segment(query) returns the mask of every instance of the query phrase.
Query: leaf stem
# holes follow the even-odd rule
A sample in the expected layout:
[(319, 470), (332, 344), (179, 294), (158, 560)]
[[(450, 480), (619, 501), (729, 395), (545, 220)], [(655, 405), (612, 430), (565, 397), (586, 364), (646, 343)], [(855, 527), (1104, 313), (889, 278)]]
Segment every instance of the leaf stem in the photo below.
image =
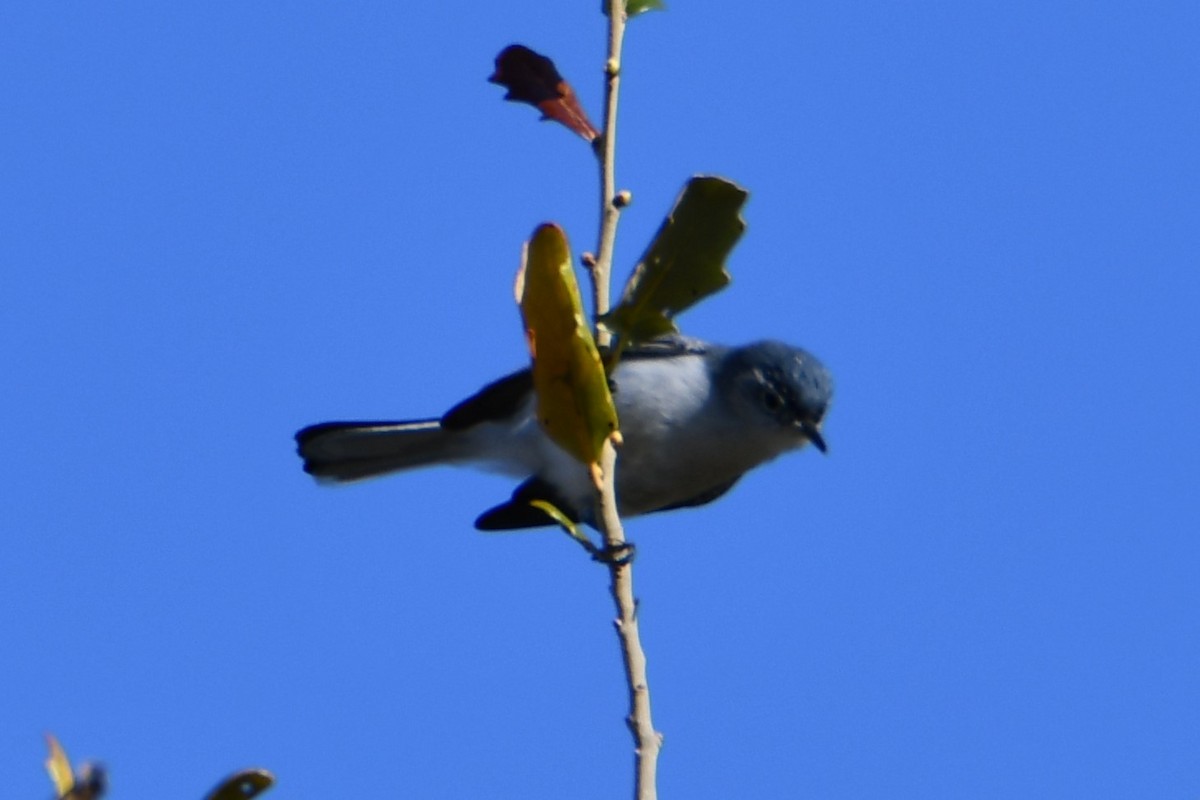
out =
[[(623, 662), (629, 693), (630, 709), (627, 719), (635, 744), (635, 797), (639, 800), (655, 800), (657, 758), (663, 738), (653, 727), (645, 655), (640, 639), (630, 559), (616, 559), (610, 562), (610, 591), (617, 609), (616, 630), (621, 643)], [(598, 149), (600, 164), (600, 228), (596, 257), (589, 265), (593, 294), (593, 309), (597, 318), (609, 309), (611, 279), (617, 224), (621, 209), (613, 202), (616, 195), (615, 160), (617, 107), (621, 72), (621, 54), (626, 19), (625, 0), (605, 0), (608, 20), (608, 47), (605, 65), (605, 102), (602, 134)], [(596, 518), (607, 549), (612, 553), (625, 547), (626, 540), (617, 508), (615, 490), (616, 449), (611, 439), (604, 444), (600, 462), (603, 480), (597, 503)], [(611, 344), (611, 333), (597, 324), (596, 339), (602, 348)]]

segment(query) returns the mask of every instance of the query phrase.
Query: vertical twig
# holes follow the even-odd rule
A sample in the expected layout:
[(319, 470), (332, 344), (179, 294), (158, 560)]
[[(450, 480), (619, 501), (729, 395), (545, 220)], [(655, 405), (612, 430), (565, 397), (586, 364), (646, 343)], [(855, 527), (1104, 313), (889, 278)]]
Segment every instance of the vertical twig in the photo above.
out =
[[(621, 54), (625, 23), (624, 0), (606, 0), (609, 21), (607, 57), (605, 64), (605, 93), (603, 125), (599, 154), (600, 180), (600, 220), (599, 239), (595, 260), (590, 264), (595, 314), (599, 316), (609, 310), (611, 277), (616, 231), (620, 210), (614, 202), (616, 195), (615, 167), (617, 110), (621, 67)], [(596, 332), (598, 344), (608, 346), (612, 336), (606, 329), (598, 328)]]
[[(635, 741), (636, 768), (635, 793), (637, 800), (656, 799), (656, 764), (662, 738), (653, 728), (645, 656), (640, 640), (630, 560), (610, 562), (610, 591), (617, 608), (616, 629), (620, 640), (630, 699), (630, 710), (627, 721)], [(596, 257), (590, 268), (595, 313), (598, 317), (609, 309), (611, 276), (616, 230), (620, 210), (614, 202), (616, 195), (615, 162), (617, 103), (620, 78), (622, 42), (626, 20), (624, 0), (606, 0), (608, 23), (608, 46), (605, 67), (605, 100), (602, 138), (600, 144), (600, 229)], [(610, 440), (605, 444), (601, 459), (603, 483), (597, 504), (597, 521), (609, 553), (620, 553), (626, 542), (615, 499), (615, 472), (617, 453)], [(611, 343), (611, 335), (601, 328), (597, 330), (597, 341), (604, 347)]]

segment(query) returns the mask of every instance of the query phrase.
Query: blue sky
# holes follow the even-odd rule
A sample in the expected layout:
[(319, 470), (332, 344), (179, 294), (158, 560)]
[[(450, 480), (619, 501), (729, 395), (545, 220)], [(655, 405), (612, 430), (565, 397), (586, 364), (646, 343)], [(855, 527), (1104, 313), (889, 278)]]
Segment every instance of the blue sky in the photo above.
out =
[[(598, 120), (604, 32), (595, 4), (200, 4), (11, 3), (0, 15), (0, 363), (6, 456), (0, 464), (0, 775), (7, 797), (49, 796), (41, 732), (54, 730), (72, 756), (108, 762), (114, 798), (199, 797), (221, 776), (243, 766), (266, 766), (280, 779), (269, 797), (625, 797), (632, 782), (625, 700), (604, 572), (557, 532), (486, 536), (470, 528), (476, 514), (509, 496), (510, 480), (444, 468), (337, 490), (319, 488), (300, 472), (291, 433), (322, 419), (433, 416), (526, 358), (511, 289), (522, 241), (542, 220), (562, 223), (577, 251), (594, 247), (596, 176), (586, 146), (484, 81), (500, 48), (519, 41), (553, 57)], [(714, 506), (631, 521), (656, 723), (666, 736), (659, 782), (663, 797), (1187, 797), (1200, 792), (1200, 466), (1193, 427), (1200, 357), (1200, 63), (1195, 2), (742, 4), (682, 1), (633, 22), (627, 39), (618, 180), (634, 194), (617, 245), (622, 281), (687, 176), (719, 173), (749, 188), (748, 231), (729, 262), (734, 284), (680, 319), (687, 334), (728, 343), (778, 337), (817, 352), (838, 380), (826, 458), (808, 450), (765, 466)]]

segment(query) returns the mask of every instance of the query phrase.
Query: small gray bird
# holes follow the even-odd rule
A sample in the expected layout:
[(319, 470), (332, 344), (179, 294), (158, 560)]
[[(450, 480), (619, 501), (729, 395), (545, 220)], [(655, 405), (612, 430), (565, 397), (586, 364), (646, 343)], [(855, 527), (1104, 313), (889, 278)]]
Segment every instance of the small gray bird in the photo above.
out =
[[(832, 396), (831, 375), (815, 357), (803, 350), (770, 340), (733, 348), (680, 337), (666, 337), (625, 351), (610, 381), (624, 443), (619, 450), (616, 484), (619, 511), (626, 516), (707, 504), (725, 494), (747, 471), (809, 441), (823, 452), (827, 449), (820, 430)], [(495, 381), (439, 418), (404, 422), (329, 422), (306, 427), (295, 435), (305, 471), (324, 481), (349, 482), (407, 469), (441, 464), (472, 465), (527, 478), (507, 502), (483, 513), (474, 524), (483, 531), (553, 525), (551, 518), (529, 501), (547, 500), (573, 520), (593, 524), (594, 490), (585, 467), (551, 441), (535, 419), (531, 372), (527, 368)]]

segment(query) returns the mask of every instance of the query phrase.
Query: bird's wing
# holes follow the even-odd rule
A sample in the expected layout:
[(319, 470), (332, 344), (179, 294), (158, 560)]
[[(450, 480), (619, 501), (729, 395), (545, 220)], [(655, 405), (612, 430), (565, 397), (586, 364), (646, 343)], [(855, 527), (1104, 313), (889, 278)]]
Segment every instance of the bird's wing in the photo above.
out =
[(544, 511), (532, 505), (533, 501), (538, 500), (550, 503), (556, 507), (573, 522), (579, 522), (579, 514), (567, 504), (553, 486), (540, 478), (534, 477), (522, 483), (514, 492), (510, 500), (485, 512), (476, 519), (475, 527), (480, 530), (508, 530), (555, 525), (556, 521)]
[(462, 430), (483, 422), (502, 422), (516, 415), (532, 390), (532, 374), (528, 368), (510, 374), (490, 383), (474, 394), (451, 408), (441, 419), (442, 427), (449, 430)]
[(626, 348), (622, 353), (622, 359), (636, 360), (668, 358), (686, 355), (702, 355), (709, 352), (711, 346), (699, 340), (679, 335), (668, 335)]
[[(448, 430), (462, 430), (484, 422), (503, 422), (516, 416), (532, 390), (532, 375), (529, 369), (523, 369), (512, 373), (490, 383), (471, 396), (451, 408), (441, 419), (441, 426)], [(699, 355), (708, 352), (709, 346), (698, 340), (672, 335), (627, 348), (622, 355), (623, 359), (634, 360), (667, 358), (691, 354)]]
[(654, 510), (654, 512), (701, 506), (713, 502), (729, 491), (738, 481), (743, 476), (739, 475), (731, 480), (703, 492), (689, 499), (668, 505)]

